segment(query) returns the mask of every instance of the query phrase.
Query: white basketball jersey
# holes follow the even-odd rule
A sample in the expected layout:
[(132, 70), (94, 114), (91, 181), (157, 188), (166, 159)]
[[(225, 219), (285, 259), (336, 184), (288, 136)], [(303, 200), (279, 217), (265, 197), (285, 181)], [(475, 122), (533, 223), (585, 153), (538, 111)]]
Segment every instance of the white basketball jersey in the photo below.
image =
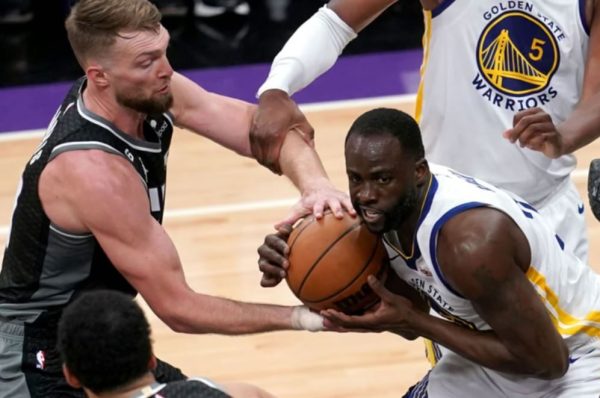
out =
[(580, 98), (588, 40), (583, 11), (585, 0), (539, 0), (535, 1), (445, 0), (433, 12), (425, 11), (424, 59), (421, 72), (422, 76), (417, 99), (416, 116), (421, 125), (426, 152), (430, 160), (484, 180), (515, 193), (538, 206), (566, 179), (575, 166), (575, 159), (571, 154), (552, 161), (539, 152), (521, 148), (502, 137), (502, 133), (512, 126), (514, 113), (529, 108), (540, 107), (550, 114), (555, 124), (562, 123)]
[[(393, 242), (397, 241), (392, 233), (387, 233), (384, 239), (393, 268), (400, 277), (428, 299), (433, 309), (444, 318), (463, 326), (479, 330), (489, 330), (490, 326), (477, 314), (470, 301), (464, 298), (449, 285), (439, 267), (437, 260), (437, 237), (440, 230), (450, 218), (464, 211), (479, 207), (490, 207), (502, 211), (518, 225), (528, 240), (531, 250), (531, 265), (526, 275), (542, 299), (555, 326), (564, 339), (571, 353), (580, 352), (600, 336), (600, 277), (571, 253), (563, 249), (562, 241), (551, 229), (533, 207), (518, 197), (472, 177), (467, 176), (445, 167), (429, 164), (433, 175), (423, 206), (411, 255), (404, 254)], [(513, 391), (521, 391), (528, 388), (528, 384), (519, 385), (529, 379), (501, 373), (481, 367), (479, 371), (485, 373), (484, 379), (493, 381), (495, 386), (502, 386)], [(537, 392), (539, 380), (532, 379), (530, 385), (534, 383)]]

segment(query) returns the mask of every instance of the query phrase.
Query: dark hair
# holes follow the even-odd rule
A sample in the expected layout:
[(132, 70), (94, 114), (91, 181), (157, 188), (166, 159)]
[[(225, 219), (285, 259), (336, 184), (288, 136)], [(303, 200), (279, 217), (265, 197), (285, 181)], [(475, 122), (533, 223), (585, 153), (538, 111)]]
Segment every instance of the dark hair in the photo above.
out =
[(73, 6), (69, 15), (65, 22), (65, 26), (72, 49), (81, 66), (85, 68), (87, 58), (91, 56), (101, 56), (113, 45), (117, 37), (123, 31), (138, 31), (142, 30), (159, 32), (161, 15), (156, 6), (147, 0), (81, 0)]
[(405, 151), (414, 155), (416, 159), (424, 158), (424, 149), (421, 136), (420, 128), (414, 119), (406, 113), (396, 109), (384, 108), (377, 108), (364, 113), (355, 120), (350, 129), (346, 137), (346, 143), (351, 134), (359, 134), (367, 137), (373, 135), (379, 134), (384, 132), (392, 135), (398, 140)]
[(65, 364), (82, 385), (95, 393), (100, 393), (115, 390), (137, 379), (149, 371), (149, 363), (152, 353), (150, 337), (150, 327), (141, 308), (135, 303), (131, 297), (119, 292), (100, 290), (83, 294), (64, 310), (58, 328), (58, 349)]

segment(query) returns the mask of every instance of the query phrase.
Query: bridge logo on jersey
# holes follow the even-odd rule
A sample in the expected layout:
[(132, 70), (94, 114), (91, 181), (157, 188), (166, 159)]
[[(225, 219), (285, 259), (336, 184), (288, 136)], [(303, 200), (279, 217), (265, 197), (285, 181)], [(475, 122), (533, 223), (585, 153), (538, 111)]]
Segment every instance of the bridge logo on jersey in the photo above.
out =
[(482, 78), (491, 86), (501, 93), (510, 96), (519, 97), (539, 93), (547, 89), (559, 63), (559, 54), (557, 40), (545, 23), (529, 14), (516, 10), (501, 13), (489, 22), (480, 37), (477, 47), (477, 64)]

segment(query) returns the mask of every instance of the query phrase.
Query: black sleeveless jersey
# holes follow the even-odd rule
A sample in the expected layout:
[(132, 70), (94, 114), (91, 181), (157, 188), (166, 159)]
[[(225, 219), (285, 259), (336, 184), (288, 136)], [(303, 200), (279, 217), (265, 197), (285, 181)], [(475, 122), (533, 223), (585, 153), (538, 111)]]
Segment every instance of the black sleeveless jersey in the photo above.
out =
[[(133, 295), (137, 294), (134, 289), (113, 266), (93, 235), (69, 233), (52, 224), (44, 212), (38, 193), (38, 180), (45, 166), (58, 155), (67, 151), (97, 149), (125, 158), (138, 173), (147, 190), (152, 215), (158, 222), (162, 222), (165, 196), (166, 162), (173, 131), (173, 122), (170, 114), (149, 116), (144, 123), (144, 140), (137, 139), (124, 133), (111, 123), (86, 109), (81, 94), (87, 81), (83, 77), (73, 85), (49, 126), (46, 135), (25, 167), (17, 195), (8, 242), (4, 255), (0, 277), (0, 317), (25, 321), (33, 321), (45, 312), (58, 312), (82, 291), (101, 288), (117, 290)], [(94, 206), (95, 198), (89, 198), (89, 207)]]
[(207, 381), (202, 379), (189, 379), (187, 380), (179, 381), (163, 384), (155, 383), (143, 389), (137, 394), (133, 395), (132, 398), (227, 398), (231, 396), (229, 395)]

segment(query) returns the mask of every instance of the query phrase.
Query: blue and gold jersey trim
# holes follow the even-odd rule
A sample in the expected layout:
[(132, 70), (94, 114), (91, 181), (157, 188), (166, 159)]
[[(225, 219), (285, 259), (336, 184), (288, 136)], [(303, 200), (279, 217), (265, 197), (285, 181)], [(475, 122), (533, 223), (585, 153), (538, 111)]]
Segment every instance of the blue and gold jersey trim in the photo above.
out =
[(430, 11), (424, 11), (424, 24), (425, 28), (422, 40), (423, 54), (423, 58), (420, 70), (420, 78), (415, 105), (415, 119), (420, 125), (421, 121), (424, 96), (424, 86), (425, 84), (424, 77), (427, 67), (429, 59), (431, 35), (432, 24), (431, 22), (432, 16)]
[[(434, 197), (439, 185), (437, 180), (432, 173), (425, 192), (425, 197), (422, 203), (416, 229), (418, 229), (429, 212), (431, 208)], [(384, 236), (384, 239), (388, 245), (402, 257), (410, 268), (416, 269), (416, 261), (421, 255), (419, 246), (415, 236), (413, 239), (412, 245), (408, 254), (403, 253), (400, 247), (396, 247), (391, 241)]]
[(552, 321), (559, 333), (564, 336), (584, 333), (590, 336), (596, 337), (600, 337), (600, 311), (591, 311), (582, 318), (574, 316), (570, 314), (560, 306), (559, 298), (556, 293), (548, 284), (545, 276), (532, 266), (530, 266), (526, 274), (527, 278), (535, 287), (539, 295), (545, 304)]
[(437, 17), (439, 15), (449, 7), (456, 0), (443, 0), (439, 5), (432, 10), (431, 9), (431, 14), (433, 18)]
[(584, 30), (589, 37), (590, 31), (590, 27), (587, 22), (586, 15), (586, 0), (579, 0), (579, 12), (582, 25)]

